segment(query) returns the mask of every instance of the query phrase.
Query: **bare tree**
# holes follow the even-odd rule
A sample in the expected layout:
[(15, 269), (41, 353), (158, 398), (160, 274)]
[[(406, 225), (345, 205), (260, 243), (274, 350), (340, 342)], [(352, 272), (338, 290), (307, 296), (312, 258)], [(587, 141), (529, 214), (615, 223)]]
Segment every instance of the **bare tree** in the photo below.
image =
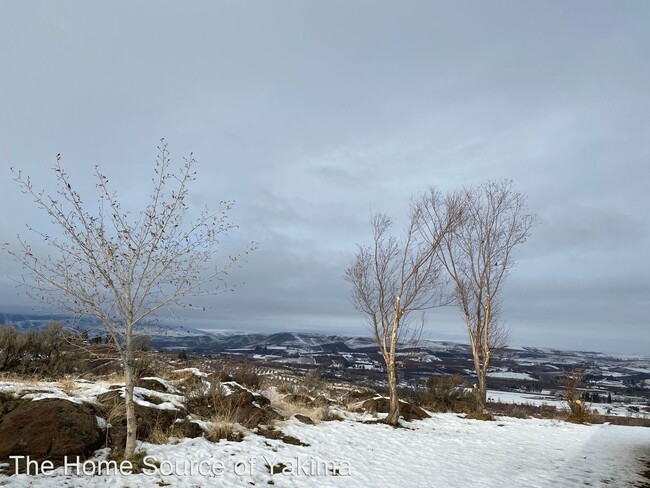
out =
[[(355, 307), (367, 317), (369, 328), (373, 334), (385, 363), (390, 397), (390, 410), (385, 422), (396, 427), (400, 413), (396, 365), (396, 354), (399, 344), (418, 338), (420, 328), (412, 320), (415, 312), (421, 312), (438, 305), (442, 304), (441, 269), (434, 257), (436, 248), (421, 238), (417, 230), (420, 210), (418, 206), (412, 205), (404, 239), (398, 239), (390, 235), (392, 222), (385, 214), (374, 215), (371, 222), (373, 236), (372, 245), (359, 247), (353, 262), (346, 270), (345, 277), (353, 286), (353, 300)], [(452, 228), (451, 219), (447, 228)]]
[(253, 244), (241, 253), (227, 258), (221, 266), (212, 265), (212, 260), (219, 247), (219, 240), (234, 227), (227, 215), (234, 202), (222, 201), (217, 211), (204, 210), (192, 220), (188, 216), (190, 210), (186, 203), (190, 183), (196, 179), (195, 160), (192, 155), (184, 159), (183, 167), (173, 170), (166, 142), (162, 139), (154, 169), (153, 188), (144, 211), (134, 215), (123, 210), (115, 194), (108, 188), (108, 178), (95, 168), (99, 198), (97, 210), (91, 213), (60, 163), (60, 154), (53, 169), (58, 189), (54, 195), (35, 190), (30, 179), (12, 169), (18, 184), (49, 217), (59, 231), (54, 234), (44, 233), (27, 226), (51, 253), (43, 256), (31, 245), (18, 235), (19, 248), (8, 250), (22, 265), (32, 279), (23, 279), (30, 295), (79, 316), (94, 316), (100, 320), (117, 348), (125, 371), (125, 394), (127, 430), (124, 458), (133, 456), (136, 443), (136, 420), (134, 400), (134, 350), (137, 345), (134, 332), (155, 320), (164, 311), (173, 314), (174, 306), (193, 307), (186, 301), (188, 297), (228, 290), (223, 278), (234, 265), (254, 248)]
[[(469, 186), (443, 197), (438, 190), (433, 189), (421, 199), (422, 208), (418, 225), (422, 234), (435, 248), (436, 256), (451, 278), (455, 290), (456, 302), (462, 312), (468, 332), (478, 384), (474, 388), (478, 409), (482, 411), (485, 407), (487, 396), (487, 374), (492, 356), (506, 344), (508, 333), (499, 317), (501, 294), (505, 278), (514, 265), (513, 248), (525, 241), (534, 222), (534, 216), (527, 212), (525, 196), (516, 190), (512, 181), (489, 181), (479, 186)], [(450, 232), (446, 232), (446, 224), (449, 214), (460, 215), (460, 223)]]

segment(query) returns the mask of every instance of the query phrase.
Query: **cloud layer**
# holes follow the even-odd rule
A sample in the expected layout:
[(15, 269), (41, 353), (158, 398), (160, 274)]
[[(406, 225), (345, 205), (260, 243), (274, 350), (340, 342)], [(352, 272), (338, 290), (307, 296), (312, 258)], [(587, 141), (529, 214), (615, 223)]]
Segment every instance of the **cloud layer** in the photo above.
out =
[[(93, 192), (92, 170), (99, 163), (127, 205), (138, 210), (147, 194), (157, 139), (165, 136), (176, 159), (193, 151), (200, 164), (191, 204), (215, 206), (222, 198), (238, 201), (232, 217), (240, 226), (227, 245), (256, 240), (261, 248), (233, 277), (246, 285), (233, 294), (216, 297), (205, 314), (188, 316), (188, 321), (204, 326), (258, 330), (293, 329), (364, 333), (363, 320), (351, 307), (349, 286), (340, 278), (357, 244), (369, 240), (369, 213), (383, 210), (401, 219), (412, 196), (432, 185), (447, 189), (492, 178), (512, 178), (525, 194), (541, 223), (519, 253), (519, 261), (504, 295), (504, 314), (516, 344), (642, 352), (649, 350), (650, 282), (649, 235), (650, 133), (650, 4), (639, 2), (542, 3), (502, 2), (268, 2), (253, 6), (238, 2), (113, 2), (95, 6), (80, 2), (30, 3), (8, 1), (0, 6), (0, 141), (4, 195), (0, 223), (3, 241), (12, 241), (27, 222), (42, 229), (49, 225), (11, 181), (11, 164), (31, 175), (38, 187), (52, 189), (51, 167), (58, 152), (82, 191)], [(5, 309), (31, 304), (13, 289), (19, 271), (6, 255), (0, 257), (0, 306)], [(464, 339), (462, 325), (455, 310), (440, 310), (431, 315), (431, 337)]]

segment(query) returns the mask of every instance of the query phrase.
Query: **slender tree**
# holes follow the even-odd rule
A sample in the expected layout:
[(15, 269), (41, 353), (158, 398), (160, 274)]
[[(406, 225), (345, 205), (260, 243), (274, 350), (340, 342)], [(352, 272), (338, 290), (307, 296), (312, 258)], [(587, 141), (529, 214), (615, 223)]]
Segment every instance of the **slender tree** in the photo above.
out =
[[(390, 399), (390, 408), (385, 422), (396, 427), (400, 413), (396, 365), (396, 355), (399, 345), (417, 339), (419, 327), (412, 321), (416, 312), (423, 313), (428, 309), (441, 304), (444, 300), (440, 292), (442, 275), (439, 263), (434, 259), (436, 248), (421, 238), (417, 231), (420, 209), (417, 205), (412, 205), (404, 238), (398, 239), (389, 234), (393, 223), (385, 214), (377, 214), (371, 219), (372, 235), (372, 245), (359, 246), (353, 262), (346, 270), (345, 277), (353, 286), (353, 302), (356, 308), (366, 316), (369, 329), (373, 334), (385, 363)], [(450, 217), (447, 229), (452, 227), (454, 219)]]
[[(492, 356), (507, 343), (507, 332), (500, 318), (500, 303), (505, 278), (515, 265), (513, 249), (525, 241), (534, 222), (534, 216), (527, 211), (525, 195), (516, 190), (511, 180), (489, 182), (475, 186), (468, 186), (442, 197), (439, 191), (433, 189), (422, 198), (418, 226), (422, 235), (434, 247), (437, 258), (451, 278), (454, 287), (456, 302), (463, 316), (469, 338), (477, 380), (475, 391), (478, 411), (484, 410), (487, 398), (487, 374)], [(451, 233), (445, 230), (449, 214), (460, 215), (460, 220)]]
[[(31, 180), (12, 168), (17, 183), (50, 218), (59, 232), (46, 233), (27, 227), (38, 236), (39, 246), (33, 246), (18, 235), (18, 248), (9, 248), (9, 252), (20, 262), (30, 277), (24, 281), (30, 295), (50, 304), (79, 316), (94, 316), (100, 320), (119, 352), (125, 375), (125, 395), (127, 430), (124, 458), (132, 457), (136, 444), (136, 420), (134, 398), (134, 350), (137, 346), (136, 333), (166, 312), (173, 313), (175, 307), (191, 307), (187, 299), (193, 296), (230, 290), (223, 279), (232, 267), (254, 248), (253, 243), (241, 253), (227, 258), (219, 265), (212, 263), (221, 238), (234, 227), (227, 215), (234, 202), (222, 201), (216, 211), (204, 210), (192, 220), (187, 202), (189, 186), (196, 179), (195, 160), (191, 154), (180, 168), (173, 169), (166, 142), (162, 139), (154, 169), (153, 186), (146, 208), (135, 215), (124, 211), (115, 194), (109, 189), (107, 177), (95, 168), (96, 184), (99, 194), (98, 207), (91, 212), (60, 163), (60, 154), (53, 169), (57, 187), (55, 194), (35, 190)], [(41, 254), (42, 244), (46, 244), (46, 251)]]

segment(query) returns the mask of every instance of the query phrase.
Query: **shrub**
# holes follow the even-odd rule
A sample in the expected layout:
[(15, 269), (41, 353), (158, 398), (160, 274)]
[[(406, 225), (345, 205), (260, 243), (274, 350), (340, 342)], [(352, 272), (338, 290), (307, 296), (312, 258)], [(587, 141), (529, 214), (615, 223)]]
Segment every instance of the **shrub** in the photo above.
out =
[(433, 411), (444, 412), (469, 412), (475, 410), (475, 401), (473, 395), (468, 391), (464, 381), (460, 375), (457, 374), (452, 376), (435, 376), (426, 381), (426, 391), (422, 394), (418, 400), (421, 405)]
[[(142, 473), (145, 468), (148, 468), (148, 466), (144, 464), (144, 459), (148, 455), (146, 450), (136, 450), (132, 456), (127, 460), (131, 462), (133, 469), (132, 473), (137, 474)], [(108, 457), (109, 460), (113, 460), (119, 463), (124, 460), (124, 453), (122, 449), (112, 449)], [(153, 464), (159, 467), (160, 463), (154, 460), (150, 459), (148, 461), (149, 465)]]
[(321, 375), (319, 371), (314, 369), (309, 371), (304, 375), (303, 380), (303, 385), (305, 390), (308, 395), (312, 395), (320, 389), (322, 384), (322, 380)]
[(148, 433), (147, 438), (148, 442), (155, 444), (167, 444), (169, 436), (162, 424), (158, 419), (153, 425)]
[(516, 406), (511, 409), (510, 410), (507, 414), (510, 417), (522, 419), (527, 419), (528, 415), (526, 411), (522, 408)]
[(590, 411), (590, 405), (584, 400), (582, 386), (587, 373), (586, 369), (580, 369), (574, 371), (563, 379), (563, 387), (564, 385), (563, 395), (569, 407), (569, 414), (566, 421), (580, 424), (584, 423), (588, 423), (592, 421), (592, 415)]
[(494, 417), (487, 410), (479, 411), (478, 411), (474, 409), (474, 410), (466, 414), (465, 418), (468, 419), (486, 421), (490, 421), (494, 420)]
[(201, 381), (197, 381), (189, 384), (184, 394), (186, 399), (185, 405), (188, 411), (203, 417), (210, 417), (215, 409), (222, 403), (225, 397), (223, 389), (219, 381), (214, 381), (209, 383)]
[(53, 322), (44, 329), (40, 330), (35, 329), (24, 331), (20, 331), (9, 325), (0, 326), (0, 371), (10, 371), (20, 374), (32, 374), (56, 378), (66, 374), (83, 372), (88, 369), (88, 354), (81, 346), (83, 340), (64, 328), (62, 324)]
[(241, 367), (235, 371), (232, 375), (233, 380), (242, 385), (250, 389), (256, 390), (260, 388), (260, 378), (259, 376), (252, 367)]
[(495, 415), (500, 415), (518, 418), (527, 418), (533, 416), (537, 418), (548, 418), (553, 419), (558, 418), (558, 413), (556, 407), (553, 405), (541, 404), (543, 405), (535, 405), (530, 403), (516, 404), (497, 402), (489, 402), (489, 408), (490, 412)]

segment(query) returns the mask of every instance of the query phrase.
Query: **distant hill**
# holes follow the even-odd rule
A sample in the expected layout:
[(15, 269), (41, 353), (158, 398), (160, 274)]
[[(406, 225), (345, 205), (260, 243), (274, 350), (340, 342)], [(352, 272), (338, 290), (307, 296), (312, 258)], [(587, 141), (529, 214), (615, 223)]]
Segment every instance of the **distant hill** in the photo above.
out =
[[(257, 349), (288, 349), (307, 354), (363, 352), (376, 352), (377, 348), (373, 337), (333, 335), (310, 332), (281, 332), (273, 333), (241, 332), (229, 330), (200, 330), (187, 325), (160, 323), (154, 323), (140, 327), (139, 332), (150, 337), (153, 347), (158, 349), (175, 350), (185, 349), (199, 353), (231, 351), (251, 351)], [(76, 318), (63, 314), (20, 314), (0, 312), (0, 324), (10, 324), (21, 330), (35, 328), (39, 329), (54, 321), (62, 322), (66, 327), (79, 333), (87, 331), (90, 338), (105, 334), (104, 328), (98, 319), (91, 317)], [(548, 361), (569, 364), (582, 363), (608, 356), (600, 352), (564, 351), (548, 348), (522, 347), (512, 347), (505, 350), (503, 357), (536, 364)], [(425, 350), (438, 358), (464, 358), (471, 354), (467, 344), (448, 341), (421, 340), (415, 350)], [(626, 359), (638, 360), (647, 358), (631, 357)]]

